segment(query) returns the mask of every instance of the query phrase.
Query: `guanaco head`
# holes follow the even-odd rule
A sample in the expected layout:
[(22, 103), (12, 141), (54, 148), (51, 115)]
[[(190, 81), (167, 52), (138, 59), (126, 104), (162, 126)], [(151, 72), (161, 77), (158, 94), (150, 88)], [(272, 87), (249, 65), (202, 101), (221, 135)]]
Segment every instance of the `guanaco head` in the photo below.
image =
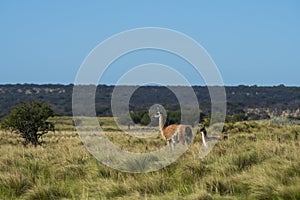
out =
[(159, 111), (158, 110), (154, 116), (156, 118), (160, 118), (162, 115), (163, 114)]
[(206, 127), (202, 127), (201, 129), (200, 127), (200, 132), (203, 133), (205, 137), (207, 136), (207, 132), (205, 128)]

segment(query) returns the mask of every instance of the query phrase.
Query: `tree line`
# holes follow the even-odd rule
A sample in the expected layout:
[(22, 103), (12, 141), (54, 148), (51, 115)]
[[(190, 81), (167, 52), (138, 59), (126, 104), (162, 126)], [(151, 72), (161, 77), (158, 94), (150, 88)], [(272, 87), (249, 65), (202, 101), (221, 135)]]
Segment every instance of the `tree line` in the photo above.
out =
[[(248, 119), (273, 117), (265, 111), (271, 111), (276, 115), (281, 113), (285, 110), (295, 111), (299, 108), (300, 102), (300, 87), (287, 87), (280, 85), (271, 87), (245, 86), (225, 86), (227, 101), (227, 111), (228, 115), (245, 115)], [(32, 84), (11, 84), (9, 85), (0, 85), (0, 119), (8, 115), (13, 108), (18, 105), (20, 101), (26, 102), (35, 101), (42, 101), (50, 104), (53, 110), (55, 115), (72, 116), (72, 99), (73, 85), (47, 84), (42, 85)], [(164, 106), (166, 110), (174, 112), (180, 110), (180, 106), (176, 97), (169, 88), (161, 86), (144, 86), (137, 89), (130, 98), (129, 105), (129, 111), (136, 112), (143, 110), (147, 110), (154, 104), (160, 104)], [(111, 95), (115, 86), (98, 85), (96, 91), (96, 96), (95, 100), (97, 116), (112, 116), (111, 109)], [(202, 113), (208, 116), (210, 112), (210, 98), (207, 86), (192, 86), (198, 99), (200, 109)], [(124, 90), (128, 90), (130, 86), (123, 86)], [(84, 87), (96, 87), (96, 86), (81, 86)], [(248, 112), (255, 109), (259, 110)]]

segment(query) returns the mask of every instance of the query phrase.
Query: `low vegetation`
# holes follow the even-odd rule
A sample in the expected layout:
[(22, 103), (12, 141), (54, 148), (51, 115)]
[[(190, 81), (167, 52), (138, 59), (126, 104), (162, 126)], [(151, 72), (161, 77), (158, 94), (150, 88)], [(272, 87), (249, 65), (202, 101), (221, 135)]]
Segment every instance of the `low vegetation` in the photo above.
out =
[[(200, 134), (195, 137), (193, 145), (174, 163), (158, 171), (148, 173), (136, 174), (124, 173), (110, 168), (100, 163), (85, 149), (74, 128), (74, 124), (71, 117), (55, 117), (50, 120), (56, 124), (56, 132), (50, 132), (42, 137), (44, 144), (35, 148), (31, 146), (25, 147), (19, 143), (23, 141), (20, 136), (4, 130), (0, 131), (0, 199), (290, 199), (300, 199), (300, 140), (299, 136), (300, 130), (300, 125), (280, 120), (229, 122), (224, 127), (229, 136), (228, 140), (218, 142), (210, 154), (202, 159), (198, 157), (201, 140)], [(151, 151), (166, 145), (157, 131), (157, 137), (142, 139), (123, 134), (116, 126), (112, 118), (100, 118), (99, 120), (109, 138), (116, 144), (133, 151), (142, 152)]]

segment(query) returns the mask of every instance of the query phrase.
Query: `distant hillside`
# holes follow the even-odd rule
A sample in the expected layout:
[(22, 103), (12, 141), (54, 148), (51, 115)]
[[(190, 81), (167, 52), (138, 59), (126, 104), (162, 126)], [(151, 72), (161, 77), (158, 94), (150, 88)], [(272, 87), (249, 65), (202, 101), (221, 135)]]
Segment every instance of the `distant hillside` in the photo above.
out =
[[(295, 118), (300, 118), (300, 87), (286, 87), (282, 85), (271, 87), (245, 86), (234, 86), (226, 87), (227, 101), (227, 110), (229, 115), (240, 114), (246, 114), (251, 117), (265, 118), (279, 116)], [(11, 109), (17, 105), (21, 101), (27, 101), (38, 100), (50, 103), (57, 115), (72, 115), (72, 98), (73, 84), (68, 85), (48, 84), (44, 85), (28, 84), (13, 84), (9, 85), (0, 85), (0, 119), (9, 113)], [(130, 100), (130, 110), (134, 111), (141, 110), (146, 110), (155, 103), (164, 105), (166, 109), (174, 111), (179, 109), (179, 105), (176, 96), (167, 87), (153, 86), (145, 86), (138, 89), (134, 92)], [(111, 116), (110, 104), (110, 100), (114, 86), (98, 85), (96, 95), (96, 112), (98, 116)], [(200, 86), (193, 87), (198, 99), (200, 108), (204, 114), (208, 115), (210, 111), (210, 99), (207, 87)], [(129, 86), (124, 86), (124, 90), (128, 89)]]

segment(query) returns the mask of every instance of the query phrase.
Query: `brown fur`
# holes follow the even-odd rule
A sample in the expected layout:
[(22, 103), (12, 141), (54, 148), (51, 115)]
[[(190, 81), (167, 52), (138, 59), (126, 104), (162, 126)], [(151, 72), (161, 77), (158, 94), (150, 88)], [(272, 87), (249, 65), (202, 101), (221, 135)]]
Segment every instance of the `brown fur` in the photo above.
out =
[(177, 131), (178, 131), (179, 125), (175, 124), (171, 124), (173, 125), (170, 125), (166, 127), (165, 126), (162, 130), (163, 136), (164, 137), (166, 141), (170, 140)]
[(168, 144), (172, 143), (177, 143), (179, 142), (184, 145), (187, 144), (191, 144), (192, 140), (192, 131), (190, 127), (186, 125), (183, 125), (173, 124), (166, 127), (163, 127), (163, 121), (164, 123), (163, 117), (160, 113), (159, 116), (160, 114), (159, 123), (159, 124), (162, 136), (167, 143)]
[(229, 138), (229, 137), (228, 133), (222, 133), (220, 136), (219, 140), (228, 140)]

